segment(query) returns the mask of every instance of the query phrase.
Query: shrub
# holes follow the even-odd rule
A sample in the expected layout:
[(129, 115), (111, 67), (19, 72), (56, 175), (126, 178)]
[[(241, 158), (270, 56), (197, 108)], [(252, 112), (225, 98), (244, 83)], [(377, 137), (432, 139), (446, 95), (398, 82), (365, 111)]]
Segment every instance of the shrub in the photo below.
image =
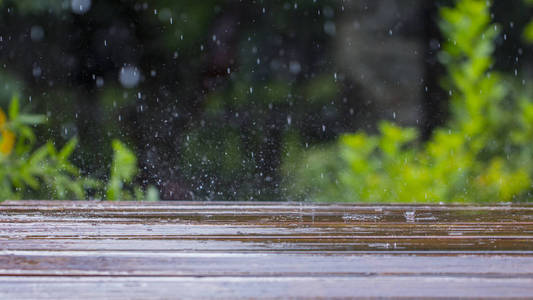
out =
[(19, 101), (17, 97), (12, 97), (8, 111), (8, 116), (0, 107), (0, 200), (13, 199), (84, 199), (93, 198), (102, 199), (106, 195), (108, 200), (148, 199), (153, 200), (158, 198), (158, 193), (150, 187), (146, 196), (139, 187), (132, 184), (133, 178), (137, 169), (136, 157), (131, 150), (117, 140), (113, 141), (114, 153), (109, 183), (107, 186), (100, 180), (86, 176), (82, 176), (80, 170), (70, 162), (69, 158), (77, 146), (77, 138), (73, 138), (58, 150), (54, 142), (49, 141), (35, 149), (36, 139), (32, 127), (45, 122), (44, 116), (39, 115), (21, 114), (19, 108)]
[(419, 142), (417, 129), (403, 128), (388, 122), (380, 122), (379, 135), (371, 135), (361, 132), (341, 136), (337, 144), (329, 148), (309, 150), (296, 161), (286, 162), (285, 169), (296, 168), (295, 179), (289, 183), (288, 188), (291, 195), (301, 198), (329, 201), (412, 202), (471, 202), (510, 201), (523, 199), (531, 188), (533, 171), (531, 161), (533, 152), (529, 142), (533, 136), (533, 104), (513, 88), (504, 75), (491, 71), (494, 40), (498, 33), (498, 25), (490, 23), (490, 3), (483, 0), (459, 0), (453, 8), (445, 7), (440, 10), (441, 20), (440, 27), (445, 39), (439, 58), (447, 69), (447, 76), (443, 81), (443, 86), (450, 93), (451, 117), (446, 127), (435, 130), (431, 138), (425, 142)]

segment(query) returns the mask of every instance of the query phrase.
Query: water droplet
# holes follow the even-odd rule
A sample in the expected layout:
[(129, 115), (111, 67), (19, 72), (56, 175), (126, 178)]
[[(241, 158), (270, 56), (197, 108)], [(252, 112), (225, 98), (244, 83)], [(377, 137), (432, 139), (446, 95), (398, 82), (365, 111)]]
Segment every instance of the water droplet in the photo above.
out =
[(123, 67), (122, 67), (120, 71), (119, 72), (119, 80), (122, 85), (127, 88), (132, 88), (136, 86), (139, 82), (141, 78), (141, 74), (139, 69), (135, 66), (128, 65)]
[(91, 6), (91, 0), (71, 0), (71, 8), (73, 13), (78, 14), (84, 14), (89, 11), (89, 10)]
[(334, 36), (336, 33), (336, 24), (331, 21), (326, 21), (328, 22), (324, 23), (324, 32), (329, 35)]
[(96, 80), (96, 84), (97, 88), (100, 88), (104, 86), (104, 79), (101, 77), (97, 77)]
[(39, 78), (42, 74), (42, 71), (40, 67), (37, 65), (33, 67), (32, 71), (32, 75), (37, 78), (38, 76)]
[(301, 66), (299, 62), (297, 61), (291, 61), (289, 64), (289, 69), (291, 73), (296, 74), (300, 73), (301, 69)]
[(31, 40), (35, 42), (42, 41), (44, 37), (44, 30), (42, 27), (38, 25), (35, 25), (31, 27), (30, 34)]
[(415, 211), (406, 211), (405, 213), (404, 211), (404, 216), (406, 220), (406, 222), (415, 222)]

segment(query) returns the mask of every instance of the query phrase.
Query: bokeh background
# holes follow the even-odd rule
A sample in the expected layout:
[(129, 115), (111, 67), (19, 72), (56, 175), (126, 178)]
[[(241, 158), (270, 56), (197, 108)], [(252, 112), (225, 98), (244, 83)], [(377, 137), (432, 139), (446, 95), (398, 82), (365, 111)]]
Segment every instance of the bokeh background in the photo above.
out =
[[(289, 168), (303, 151), (333, 145), (342, 134), (364, 130), (370, 134), (376, 133), (380, 119), (418, 128), (420, 141), (429, 140), (434, 129), (448, 122), (450, 94), (441, 82), (447, 73), (438, 56), (446, 40), (439, 29), (440, 7), (453, 5), (456, 1), (390, 0), (311, 0), (269, 1), (205, 0), (200, 1), (156, 0), (147, 1), (113, 0), (0, 0), (0, 105), (6, 112), (12, 95), (19, 95), (21, 107), (30, 112), (45, 115), (47, 123), (34, 127), (38, 145), (50, 140), (59, 146), (76, 136), (79, 142), (70, 159), (82, 175), (107, 180), (112, 160), (112, 139), (119, 139), (136, 153), (139, 171), (134, 181), (142, 187), (155, 186), (161, 199), (228, 200), (292, 200), (302, 196), (289, 178), (297, 173)], [(496, 1), (490, 8), (490, 22), (499, 24), (499, 33), (494, 39), (495, 50), (491, 67), (509, 75), (520, 86), (527, 88), (533, 67), (532, 48), (523, 37), (523, 31), (530, 20), (533, 11), (527, 1)], [(300, 149), (290, 152), (296, 143)]]

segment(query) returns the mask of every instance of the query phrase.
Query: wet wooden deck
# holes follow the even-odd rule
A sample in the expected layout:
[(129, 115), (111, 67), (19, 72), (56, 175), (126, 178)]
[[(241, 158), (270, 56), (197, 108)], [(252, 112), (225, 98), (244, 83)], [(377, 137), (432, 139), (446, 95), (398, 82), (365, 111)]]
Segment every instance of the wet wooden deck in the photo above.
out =
[(416, 297), (462, 297), (533, 298), (533, 205), (462, 206), (382, 205), (271, 203), (160, 202), (156, 203), (68, 202), (27, 202), (5, 202), (0, 204), (0, 299), (80, 299), (259, 298), (287, 298)]

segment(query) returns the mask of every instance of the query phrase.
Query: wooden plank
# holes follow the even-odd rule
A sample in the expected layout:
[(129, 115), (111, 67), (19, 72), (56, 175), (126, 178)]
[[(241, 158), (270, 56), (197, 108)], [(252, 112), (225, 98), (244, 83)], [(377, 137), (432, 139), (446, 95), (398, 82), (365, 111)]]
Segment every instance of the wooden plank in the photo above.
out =
[(533, 205), (464, 206), (458, 205), (366, 205), (264, 202), (163, 202), (151, 203), (129, 202), (98, 202), (10, 201), (0, 204), (0, 299), (71, 299), (73, 294), (78, 298), (132, 298), (265, 298), (396, 297), (533, 297)]
[(43, 218), (50, 220), (90, 220), (120, 222), (155, 222), (240, 223), (278, 224), (282, 223), (333, 223), (338, 224), (395, 222), (400, 223), (487, 223), (491, 224), (504, 222), (528, 224), (533, 224), (533, 205), (472, 206), (443, 205), (439, 206), (417, 205), (419, 206), (401, 205), (378, 206), (366, 205), (361, 206), (335, 204), (330, 206), (310, 204), (290, 204), (285, 205), (275, 204), (251, 203), (245, 202), (242, 206), (231, 204), (215, 203), (211, 205), (181, 202), (174, 205), (169, 204), (113, 203), (97, 202), (92, 205), (86, 202), (55, 205), (51, 201), (45, 205), (37, 204), (43, 202), (32, 202), (28, 205), (14, 205), (12, 201), (0, 206), (0, 211), (7, 221), (25, 222), (39, 220)]
[(508, 279), (494, 278), (443, 277), (425, 278), (403, 276), (375, 277), (368, 277), (222, 277), (76, 277), (72, 278), (50, 277), (0, 277), (0, 298), (5, 299), (256, 299), (260, 298), (265, 299), (326, 299), (379, 298), (433, 298), (446, 299), (455, 298), (530, 299), (533, 280), (526, 278), (512, 278)]
[(533, 259), (527, 256), (485, 255), (469, 255), (453, 256), (433, 255), (429, 256), (403, 255), (352, 254), (323, 255), (315, 254), (263, 253), (220, 253), (171, 252), (161, 253), (134, 251), (1, 251), (0, 256), (0, 276), (20, 275), (61, 276), (220, 276), (257, 276), (261, 277), (274, 276), (356, 276), (384, 275), (433, 276), (465, 276), (485, 278), (510, 277), (533, 278)]

